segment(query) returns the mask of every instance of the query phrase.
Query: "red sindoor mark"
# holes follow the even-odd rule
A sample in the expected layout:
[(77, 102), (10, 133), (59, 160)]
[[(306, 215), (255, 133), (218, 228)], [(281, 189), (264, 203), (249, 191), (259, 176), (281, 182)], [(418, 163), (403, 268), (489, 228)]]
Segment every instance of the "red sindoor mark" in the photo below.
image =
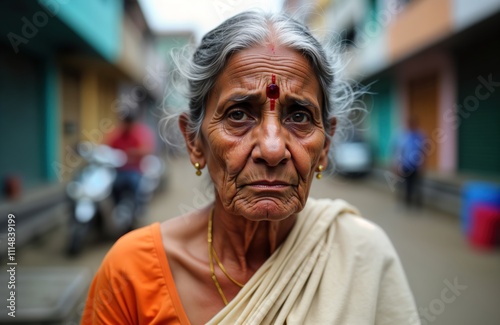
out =
[(267, 86), (266, 93), (267, 96), (270, 100), (270, 110), (273, 111), (275, 107), (275, 101), (278, 97), (279, 99), (279, 86), (275, 84), (276, 80), (276, 78), (274, 74), (272, 76), (272, 80), (271, 84)]

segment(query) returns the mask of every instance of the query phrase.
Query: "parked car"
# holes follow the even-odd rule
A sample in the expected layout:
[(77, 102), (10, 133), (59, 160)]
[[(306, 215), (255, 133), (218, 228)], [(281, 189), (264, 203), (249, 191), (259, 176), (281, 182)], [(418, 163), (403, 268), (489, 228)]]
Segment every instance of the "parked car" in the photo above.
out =
[(334, 172), (346, 176), (362, 176), (366, 175), (371, 171), (373, 163), (372, 152), (370, 145), (365, 141), (358, 139), (355, 139), (346, 141), (334, 146)]

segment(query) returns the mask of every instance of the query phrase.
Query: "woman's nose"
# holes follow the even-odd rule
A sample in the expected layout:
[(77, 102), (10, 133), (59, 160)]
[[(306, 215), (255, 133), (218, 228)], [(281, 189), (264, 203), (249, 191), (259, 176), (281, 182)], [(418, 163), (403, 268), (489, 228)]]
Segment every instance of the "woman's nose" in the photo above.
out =
[(262, 162), (270, 166), (276, 166), (287, 161), (291, 156), (291, 155), (287, 147), (287, 137), (286, 130), (282, 127), (281, 122), (278, 116), (266, 116), (256, 129), (256, 143), (251, 157), (257, 162)]

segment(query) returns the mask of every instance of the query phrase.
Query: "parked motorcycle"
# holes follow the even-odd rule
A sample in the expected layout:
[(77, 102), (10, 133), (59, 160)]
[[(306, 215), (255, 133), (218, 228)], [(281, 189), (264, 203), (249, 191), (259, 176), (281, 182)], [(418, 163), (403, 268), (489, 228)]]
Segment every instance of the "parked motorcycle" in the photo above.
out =
[(74, 178), (67, 186), (67, 195), (71, 202), (72, 210), (67, 251), (71, 256), (80, 253), (91, 230), (96, 229), (103, 235), (115, 239), (134, 228), (140, 216), (144, 215), (147, 205), (160, 182), (161, 177), (164, 171), (164, 164), (157, 156), (150, 155), (143, 158), (140, 165), (142, 175), (139, 182), (139, 187), (136, 193), (128, 184), (117, 184), (117, 169), (126, 163), (127, 157), (124, 152), (102, 145), (95, 146), (89, 143), (83, 143), (78, 146), (78, 153), (88, 163), (77, 172)]

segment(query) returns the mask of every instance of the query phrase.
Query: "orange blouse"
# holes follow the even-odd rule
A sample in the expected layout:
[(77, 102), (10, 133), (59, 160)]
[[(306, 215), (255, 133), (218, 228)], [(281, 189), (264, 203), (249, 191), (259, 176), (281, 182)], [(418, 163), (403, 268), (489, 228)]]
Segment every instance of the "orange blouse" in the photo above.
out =
[(104, 259), (91, 285), (81, 322), (81, 324), (181, 324), (190, 324), (180, 301), (163, 246), (159, 223), (155, 223), (126, 234), (116, 242)]

